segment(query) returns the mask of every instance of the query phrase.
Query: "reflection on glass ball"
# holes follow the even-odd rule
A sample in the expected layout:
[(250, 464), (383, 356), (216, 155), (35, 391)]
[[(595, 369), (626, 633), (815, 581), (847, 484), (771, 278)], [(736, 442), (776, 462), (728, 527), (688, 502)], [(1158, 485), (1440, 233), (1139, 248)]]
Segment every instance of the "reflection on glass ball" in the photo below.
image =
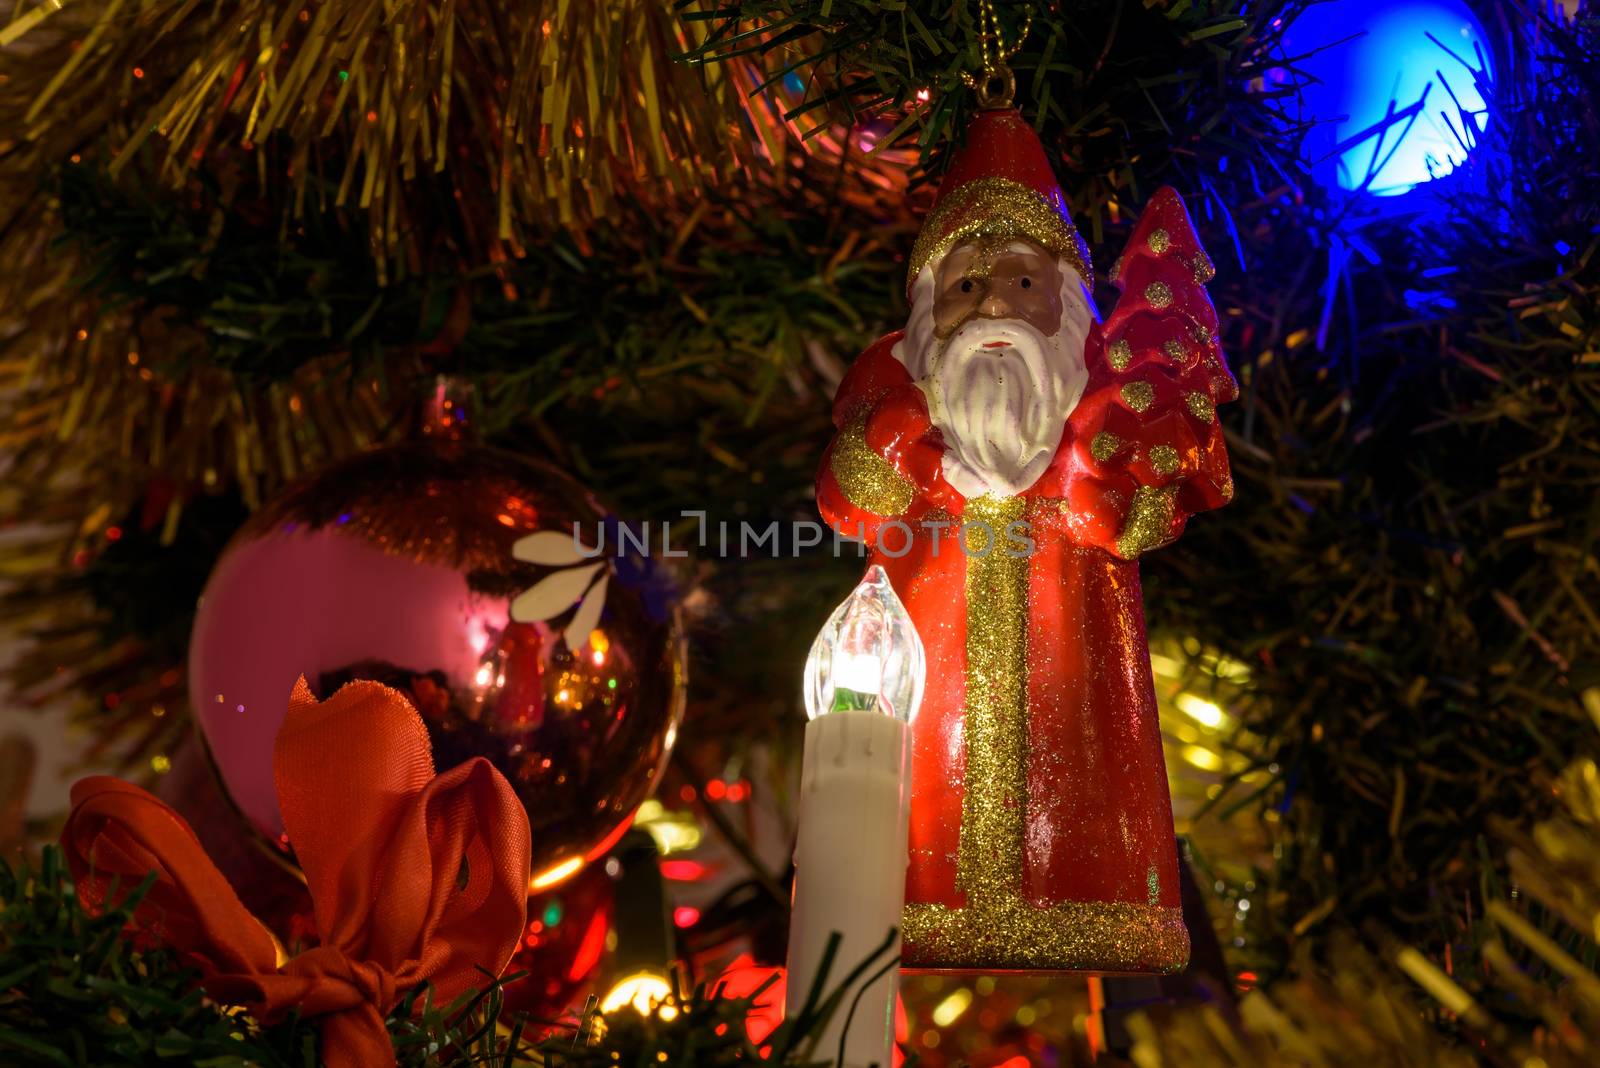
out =
[[(653, 560), (607, 554), (555, 567), (519, 558), (514, 548), (538, 531), (573, 537), (574, 523), (592, 546), (598, 526), (613, 522), (586, 491), (554, 468), (494, 450), (454, 442), (396, 446), (358, 456), (290, 489), (255, 515), (224, 552), (203, 595), (191, 641), (191, 691), (198, 721), (229, 795), (256, 828), (283, 847), (270, 756), (294, 680), (303, 673), (321, 698), (354, 678), (380, 681), (406, 694), (428, 726), (439, 771), (475, 755), (487, 757), (510, 781), (527, 810), (533, 837), (534, 889), (555, 886), (618, 839), (665, 764), (682, 710), (684, 666), (671, 580)], [(360, 738), (351, 738), (350, 760), (362, 760)], [(546, 613), (526, 611), (530, 590)]]

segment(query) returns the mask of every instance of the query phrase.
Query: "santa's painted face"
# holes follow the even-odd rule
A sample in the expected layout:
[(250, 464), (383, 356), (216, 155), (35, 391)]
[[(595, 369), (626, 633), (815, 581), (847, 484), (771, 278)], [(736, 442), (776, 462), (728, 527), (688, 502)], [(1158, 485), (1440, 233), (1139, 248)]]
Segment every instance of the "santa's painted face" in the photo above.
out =
[(932, 419), (945, 438), (944, 476), (962, 496), (1012, 495), (1028, 489), (1047, 468), (1059, 445), (1067, 419), (1082, 394), (1087, 378), (1082, 346), (1097, 315), (1078, 271), (1028, 240), (976, 241), (957, 247), (922, 271), (913, 287), (913, 306), (906, 337), (895, 352), (927, 396)]
[(937, 337), (947, 339), (967, 320), (977, 315), (992, 320), (1015, 319), (1025, 322), (1047, 337), (1057, 332), (1062, 310), (1062, 273), (1055, 257), (1028, 242), (1003, 242), (996, 247), (984, 242), (970, 242), (952, 249), (934, 269), (934, 329)]

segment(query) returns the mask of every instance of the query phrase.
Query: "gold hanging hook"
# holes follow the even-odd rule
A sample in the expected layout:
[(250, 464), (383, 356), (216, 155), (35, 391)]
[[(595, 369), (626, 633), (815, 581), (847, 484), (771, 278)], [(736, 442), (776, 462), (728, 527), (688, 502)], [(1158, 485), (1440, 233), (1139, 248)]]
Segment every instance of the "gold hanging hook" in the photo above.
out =
[(961, 77), (967, 87), (975, 91), (980, 107), (987, 109), (1012, 107), (1016, 85), (1015, 77), (1007, 61), (1016, 55), (1031, 29), (1033, 18), (1033, 8), (1031, 4), (1026, 8), (1023, 24), (1014, 39), (1007, 43), (992, 0), (979, 0), (979, 31), (978, 38), (982, 71), (980, 77), (964, 72)]

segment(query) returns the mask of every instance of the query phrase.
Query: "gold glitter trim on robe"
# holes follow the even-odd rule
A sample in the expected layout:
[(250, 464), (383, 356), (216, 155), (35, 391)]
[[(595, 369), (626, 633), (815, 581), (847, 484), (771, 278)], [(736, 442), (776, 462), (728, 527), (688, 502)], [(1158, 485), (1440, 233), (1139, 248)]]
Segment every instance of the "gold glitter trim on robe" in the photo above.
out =
[(1120, 390), (1120, 395), (1124, 403), (1135, 412), (1143, 412), (1150, 407), (1154, 399), (1154, 389), (1150, 383), (1142, 381), (1124, 383)]
[(1164, 309), (1171, 304), (1173, 297), (1171, 289), (1164, 282), (1157, 281), (1149, 283), (1144, 292), (1144, 297), (1151, 306), (1157, 309)]
[(1177, 449), (1170, 445), (1158, 445), (1150, 448), (1148, 456), (1151, 469), (1157, 474), (1164, 477), (1176, 473), (1181, 465), (1180, 457)]
[(1203, 284), (1209, 282), (1215, 275), (1215, 268), (1212, 262), (1206, 254), (1202, 252), (1196, 256), (1193, 262), (1193, 276), (1196, 281)]
[(1193, 327), (1193, 335), (1196, 341), (1202, 345), (1209, 344), (1212, 339), (1212, 334), (1209, 328), (1201, 324), (1195, 324)]
[[(1038, 970), (1178, 971), (1188, 962), (1189, 940), (1180, 909), (1128, 902), (1070, 902), (1040, 907), (1022, 894), (1027, 778), (1028, 558), (1007, 555), (999, 534), (1026, 514), (1027, 502), (1020, 497), (977, 497), (966, 502), (964, 521), (986, 524), (994, 534), (993, 547), (985, 556), (967, 556), (966, 702), (963, 713), (967, 749), (956, 883), (967, 899), (960, 909), (932, 903), (908, 903), (902, 912), (903, 962), (907, 968), (982, 970)], [(969, 551), (983, 547), (982, 529), (969, 533)]]
[(1131, 345), (1125, 340), (1119, 340), (1109, 345), (1106, 351), (1108, 362), (1113, 369), (1119, 372), (1126, 370), (1132, 359), (1132, 352)]
[(1225, 478), (1219, 489), (1224, 501), (1231, 501), (1235, 492), (1234, 482), (1231, 475)]
[(842, 493), (852, 505), (874, 515), (893, 516), (905, 512), (913, 502), (915, 486), (866, 443), (864, 427), (868, 413), (864, 410), (840, 432), (831, 456), (831, 469)]
[(1107, 431), (1103, 431), (1096, 434), (1090, 443), (1090, 454), (1097, 462), (1104, 463), (1113, 457), (1123, 447), (1124, 443), (1119, 437)]
[(1171, 540), (1170, 531), (1175, 514), (1175, 486), (1161, 487), (1142, 486), (1137, 490), (1130, 506), (1123, 530), (1116, 542), (1116, 553), (1125, 559), (1134, 559), (1142, 553), (1161, 546)]
[(915, 280), (926, 265), (956, 246), (975, 238), (1026, 238), (1069, 262), (1092, 290), (1094, 282), (1087, 247), (1073, 224), (1041, 195), (1023, 184), (1009, 179), (994, 177), (973, 180), (944, 195), (922, 226), (910, 256), (908, 279)]
[[(1027, 748), (1028, 558), (1009, 556), (997, 543), (984, 557), (967, 557), (966, 705), (963, 710), (967, 752), (956, 885), (967, 897), (963, 908), (927, 903), (908, 903), (902, 913), (903, 957), (906, 967), (934, 969), (1177, 971), (1188, 961), (1189, 940), (1180, 909), (1121, 902), (1069, 902), (1040, 908), (1024, 898), (1021, 887), (1024, 854)], [(986, 524), (997, 535), (1027, 513), (1023, 498), (978, 497), (968, 501), (963, 519)], [(981, 547), (982, 530), (972, 532), (972, 548)]]
[(1026, 677), (1028, 557), (1006, 552), (1002, 534), (1009, 525), (1023, 518), (1028, 503), (1022, 498), (982, 496), (968, 500), (963, 517), (967, 523), (986, 523), (992, 535), (989, 551), (980, 556), (982, 528), (969, 532), (965, 590), (967, 599), (966, 698), (963, 714), (966, 752), (956, 886), (967, 895), (968, 908), (981, 907), (1002, 895), (1019, 896), (1023, 862), (1024, 810), (1026, 795), (1027, 719)]
[(1190, 943), (1180, 908), (1125, 902), (1071, 902), (1039, 908), (1013, 892), (979, 905), (955, 910), (939, 904), (909, 904), (901, 917), (905, 967), (986, 971), (1025, 970), (1073, 970), (1178, 972), (1187, 964)]
[(1192, 415), (1199, 420), (1209, 423), (1215, 417), (1215, 406), (1210, 397), (1203, 393), (1196, 391), (1185, 394), (1185, 401)]
[(1158, 228), (1152, 231), (1148, 238), (1148, 244), (1151, 251), (1158, 255), (1164, 254), (1171, 247), (1170, 236), (1166, 230)]
[(1181, 343), (1175, 339), (1170, 339), (1163, 344), (1164, 351), (1169, 358), (1176, 362), (1182, 362), (1184, 355), (1184, 349)]

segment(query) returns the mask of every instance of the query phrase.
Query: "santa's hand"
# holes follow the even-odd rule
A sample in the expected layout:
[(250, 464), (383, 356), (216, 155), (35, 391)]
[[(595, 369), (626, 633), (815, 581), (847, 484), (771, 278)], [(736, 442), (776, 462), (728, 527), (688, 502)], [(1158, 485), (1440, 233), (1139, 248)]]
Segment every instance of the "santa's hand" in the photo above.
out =
[(863, 429), (865, 443), (873, 452), (882, 457), (902, 476), (909, 481), (918, 495), (939, 495), (943, 484), (941, 476), (942, 462), (945, 449), (939, 433), (933, 426), (925, 393), (915, 384), (907, 383), (885, 393), (872, 408)]
[(959, 512), (959, 497), (951, 509), (952, 492), (939, 473), (943, 449), (929, 418), (925, 399), (915, 386), (907, 382), (881, 393), (872, 403), (862, 404), (846, 418), (826, 455), (817, 486), (819, 507), (832, 526), (848, 534), (864, 533), (868, 538), (882, 520), (918, 514), (937, 507)]

